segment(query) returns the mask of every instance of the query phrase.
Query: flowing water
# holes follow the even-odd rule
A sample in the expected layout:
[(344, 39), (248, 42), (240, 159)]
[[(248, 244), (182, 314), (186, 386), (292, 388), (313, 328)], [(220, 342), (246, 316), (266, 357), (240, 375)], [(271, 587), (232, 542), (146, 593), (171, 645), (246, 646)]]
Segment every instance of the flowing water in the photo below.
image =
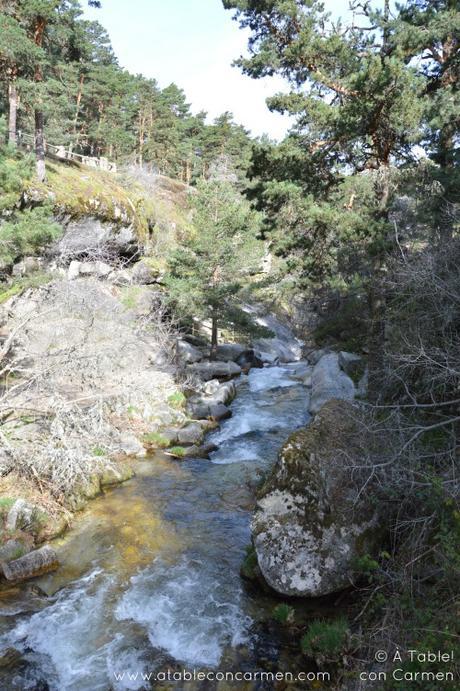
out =
[(250, 592), (239, 577), (239, 568), (250, 539), (249, 525), (255, 485), (271, 466), (281, 445), (291, 431), (307, 422), (307, 390), (295, 378), (295, 367), (287, 366), (253, 370), (238, 381), (238, 394), (232, 405), (233, 416), (208, 438), (219, 447), (209, 460), (173, 460), (161, 454), (138, 463), (136, 478), (91, 503), (90, 508), (78, 519), (75, 528), (59, 547), (65, 568), (38, 583), (51, 597), (27, 596), (13, 589), (0, 606), (0, 648), (13, 647), (22, 654), (22, 664), (0, 682), (7, 689), (50, 689), (58, 691), (86, 691), (145, 688), (141, 680), (115, 679), (122, 672), (150, 672), (171, 667), (238, 669), (238, 661), (250, 668), (256, 664), (260, 633), (257, 623), (263, 597)]

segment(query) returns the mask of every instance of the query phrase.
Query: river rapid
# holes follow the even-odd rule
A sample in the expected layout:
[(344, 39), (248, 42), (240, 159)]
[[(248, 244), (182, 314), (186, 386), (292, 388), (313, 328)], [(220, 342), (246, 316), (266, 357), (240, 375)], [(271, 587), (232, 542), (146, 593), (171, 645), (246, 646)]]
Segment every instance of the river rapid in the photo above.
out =
[[(218, 447), (209, 460), (174, 460), (161, 453), (136, 463), (136, 477), (93, 502), (77, 520), (73, 531), (57, 544), (64, 567), (56, 574), (39, 580), (38, 584), (50, 597), (13, 588), (0, 602), (0, 649), (11, 647), (22, 653), (22, 663), (12, 671), (4, 671), (0, 686), (9, 689), (49, 689), (53, 691), (99, 691), (152, 688), (141, 680), (141, 674), (168, 669), (260, 669), (260, 651), (264, 635), (259, 624), (261, 609), (273, 606), (273, 601), (244, 584), (238, 572), (250, 539), (250, 520), (256, 486), (275, 461), (277, 452), (291, 431), (308, 422), (308, 391), (296, 377), (296, 362), (288, 365), (254, 369), (239, 378), (232, 408), (233, 416), (207, 437)], [(269, 640), (271, 655), (277, 658), (276, 640)], [(138, 679), (128, 679), (128, 674), (138, 672)]]

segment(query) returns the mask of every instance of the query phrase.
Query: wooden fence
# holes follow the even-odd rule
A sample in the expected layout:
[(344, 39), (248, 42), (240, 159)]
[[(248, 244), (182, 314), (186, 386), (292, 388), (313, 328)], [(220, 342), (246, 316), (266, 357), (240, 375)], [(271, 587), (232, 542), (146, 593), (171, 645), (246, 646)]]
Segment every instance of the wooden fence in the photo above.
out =
[[(45, 154), (55, 159), (73, 161), (89, 167), (111, 172), (116, 172), (117, 168), (116, 163), (111, 161), (104, 157), (94, 157), (82, 155), (69, 150), (63, 145), (55, 145), (44, 142)], [(34, 150), (35, 142), (34, 136), (23, 132), (18, 133), (18, 144), (30, 151)]]

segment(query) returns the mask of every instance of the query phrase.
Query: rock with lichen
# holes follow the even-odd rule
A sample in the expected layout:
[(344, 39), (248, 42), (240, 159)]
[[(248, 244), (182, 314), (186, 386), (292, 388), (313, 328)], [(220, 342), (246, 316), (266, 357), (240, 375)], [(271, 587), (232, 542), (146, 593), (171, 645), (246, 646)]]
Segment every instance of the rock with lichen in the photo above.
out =
[(259, 568), (263, 577), (272, 589), (283, 595), (314, 597), (326, 595), (341, 590), (350, 584), (356, 559), (375, 550), (381, 536), (380, 523), (376, 510), (366, 493), (361, 494), (345, 459), (357, 459), (362, 457), (362, 440), (358, 432), (357, 411), (354, 405), (346, 401), (333, 400), (325, 404), (311, 425), (292, 434), (282, 449), (273, 472), (261, 490), (252, 525), (253, 542)]

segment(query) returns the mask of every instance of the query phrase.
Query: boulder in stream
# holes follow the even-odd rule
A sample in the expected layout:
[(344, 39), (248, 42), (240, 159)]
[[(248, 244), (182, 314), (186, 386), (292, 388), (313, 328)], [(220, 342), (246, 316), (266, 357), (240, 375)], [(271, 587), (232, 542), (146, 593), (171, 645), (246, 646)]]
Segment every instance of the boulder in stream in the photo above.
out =
[(187, 367), (191, 374), (195, 374), (205, 381), (217, 378), (220, 379), (229, 379), (238, 376), (241, 372), (241, 367), (232, 361), (225, 362), (221, 361), (205, 361), (191, 364)]
[(331, 594), (350, 585), (356, 558), (376, 552), (382, 537), (379, 518), (371, 499), (364, 493), (358, 494), (359, 489), (344, 457), (358, 459), (362, 457), (361, 439), (358, 431), (357, 410), (352, 403), (334, 400), (325, 404), (310, 426), (293, 433), (281, 450), (277, 464), (261, 491), (252, 523), (253, 542), (259, 568), (267, 584), (278, 593), (287, 596), (315, 597)]
[(311, 381), (312, 391), (309, 409), (309, 413), (317, 413), (326, 402), (333, 399), (352, 401), (356, 392), (354, 383), (348, 375), (340, 368), (339, 361), (339, 357), (337, 353), (330, 353), (325, 355), (318, 361), (313, 370)]
[(55, 550), (46, 545), (41, 548), (12, 561), (2, 563), (3, 574), (7, 580), (18, 582), (22, 581), (48, 573), (55, 570), (59, 567), (59, 561)]

